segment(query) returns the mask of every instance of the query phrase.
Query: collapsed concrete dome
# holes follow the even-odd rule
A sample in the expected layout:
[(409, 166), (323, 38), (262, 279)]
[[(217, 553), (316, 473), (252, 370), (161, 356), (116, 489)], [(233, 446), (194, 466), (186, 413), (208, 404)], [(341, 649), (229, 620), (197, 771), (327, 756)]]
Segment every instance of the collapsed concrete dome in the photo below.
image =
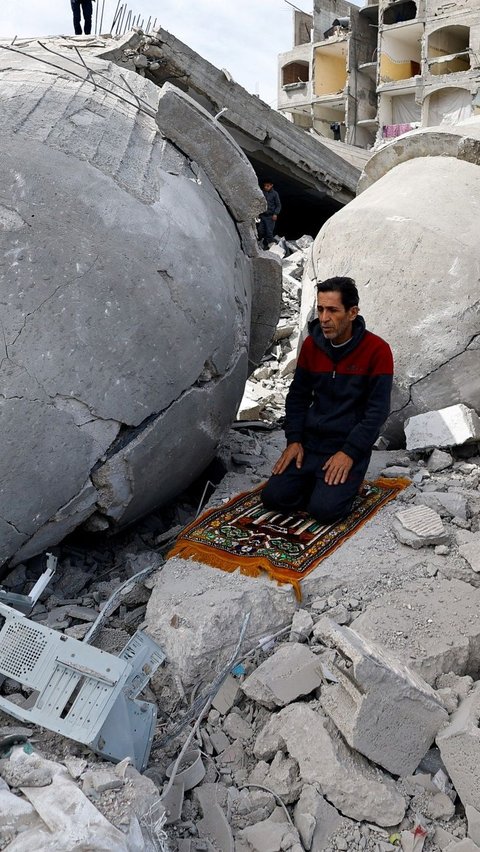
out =
[(233, 418), (243, 393), (248, 361), (257, 365), (275, 329), (281, 301), (281, 270), (277, 259), (258, 253), (251, 222), (265, 204), (251, 165), (231, 137), (209, 114), (173, 86), (158, 87), (136, 74), (88, 54), (87, 66), (68, 40), (49, 42), (50, 53), (36, 41), (0, 47), (1, 158), (0, 163), (0, 277), (3, 345), (1, 407), (0, 563), (16, 564), (57, 542), (88, 518), (91, 528), (126, 524), (183, 490), (213, 458), (220, 437)]
[(311, 284), (305, 288), (302, 312), (304, 320), (314, 301), (314, 276), (319, 280), (336, 275), (353, 276), (359, 288), (361, 310), (370, 329), (388, 340), (394, 352), (396, 377), (391, 416), (385, 431), (393, 446), (403, 438), (401, 426), (407, 416), (460, 403), (480, 411), (480, 374), (478, 367), (480, 340), (480, 244), (478, 238), (478, 200), (480, 196), (480, 117), (453, 127), (444, 126), (413, 131), (383, 147), (368, 162), (359, 184), (360, 195), (326, 223), (315, 241), (310, 272)]

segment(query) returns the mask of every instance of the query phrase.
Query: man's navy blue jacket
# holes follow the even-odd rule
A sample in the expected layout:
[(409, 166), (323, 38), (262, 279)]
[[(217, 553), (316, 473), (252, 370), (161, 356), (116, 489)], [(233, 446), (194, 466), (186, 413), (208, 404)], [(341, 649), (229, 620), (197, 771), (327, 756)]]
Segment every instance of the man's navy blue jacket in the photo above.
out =
[(276, 190), (273, 189), (269, 190), (262, 190), (266, 200), (267, 204), (267, 209), (260, 215), (267, 216), (278, 215), (281, 210), (281, 205), (280, 198)]
[(286, 399), (285, 431), (287, 443), (300, 442), (307, 450), (331, 454), (341, 450), (356, 462), (369, 455), (390, 410), (390, 399), (393, 377), (393, 357), (389, 345), (381, 338), (366, 330), (363, 318), (358, 315), (353, 324), (353, 337), (344, 346), (336, 348), (324, 337), (317, 319), (309, 327), (310, 333), (302, 346), (293, 380)]

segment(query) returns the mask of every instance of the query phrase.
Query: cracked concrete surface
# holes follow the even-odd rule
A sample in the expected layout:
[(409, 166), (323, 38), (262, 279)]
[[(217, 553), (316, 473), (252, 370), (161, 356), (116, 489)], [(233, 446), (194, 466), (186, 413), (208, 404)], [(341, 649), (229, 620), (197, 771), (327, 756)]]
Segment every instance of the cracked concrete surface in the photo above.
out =
[(480, 406), (480, 384), (477, 353), (480, 318), (478, 291), (480, 274), (480, 249), (478, 239), (478, 200), (480, 188), (480, 159), (467, 161), (459, 153), (458, 139), (480, 137), (480, 117), (454, 129), (456, 144), (453, 150), (430, 148), (431, 128), (414, 132), (387, 146), (372, 158), (366, 170), (368, 187), (352, 202), (329, 220), (316, 239), (309, 271), (310, 284), (304, 288), (302, 315), (304, 322), (314, 300), (314, 277), (319, 280), (335, 275), (350, 275), (356, 280), (360, 295), (360, 308), (367, 320), (367, 327), (389, 341), (394, 352), (396, 375), (392, 411), (386, 432), (393, 445), (401, 439), (401, 424), (413, 414), (462, 402), (478, 410)]
[[(52, 54), (33, 40), (0, 50), (0, 101), (2, 148), (0, 191), (1, 395), (2, 447), (0, 505), (0, 561), (14, 564), (47, 548), (90, 517), (93, 527), (128, 523), (185, 488), (213, 458), (218, 442), (234, 416), (243, 392), (248, 362), (257, 363), (274, 331), (281, 299), (281, 269), (275, 260), (266, 263), (258, 253), (247, 208), (254, 214), (262, 203), (253, 170), (224, 130), (180, 92), (171, 92), (168, 112), (159, 111), (163, 91), (142, 77), (102, 60), (86, 49), (84, 66), (71, 46), (51, 39)], [(188, 112), (191, 132), (203, 141), (194, 158), (180, 130), (168, 131), (176, 112)], [(235, 205), (227, 203), (228, 173), (218, 160), (222, 154), (236, 168)]]

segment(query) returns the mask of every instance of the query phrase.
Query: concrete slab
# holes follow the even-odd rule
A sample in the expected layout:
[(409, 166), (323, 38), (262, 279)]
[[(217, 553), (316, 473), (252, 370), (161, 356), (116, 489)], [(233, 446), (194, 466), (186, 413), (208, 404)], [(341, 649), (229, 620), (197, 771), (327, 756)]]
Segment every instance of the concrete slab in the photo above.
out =
[(450, 537), (445, 528), (439, 515), (432, 509), (427, 506), (413, 506), (407, 509), (397, 512), (393, 521), (393, 531), (400, 542), (415, 548), (445, 544), (450, 541)]
[(322, 618), (316, 627), (325, 643), (339, 652), (332, 669), (340, 682), (323, 686), (321, 693), (321, 703), (350, 746), (395, 775), (406, 775), (414, 771), (428, 750), (438, 732), (448, 720), (448, 714), (433, 690), (422, 679), (375, 642), (365, 640), (354, 630), (333, 624), (328, 618)]
[(310, 784), (318, 784), (328, 801), (345, 815), (360, 821), (370, 821), (382, 826), (396, 826), (404, 816), (406, 804), (391, 778), (372, 766), (366, 759), (349, 748), (331, 721), (306, 703), (296, 702), (281, 710), (269, 720), (257, 739), (254, 750), (256, 755), (268, 754), (275, 745), (286, 750), (297, 762), (303, 781)]
[(464, 699), (451, 717), (449, 725), (437, 735), (437, 744), (440, 749), (442, 759), (451, 778), (455, 788), (464, 806), (469, 805), (480, 811), (480, 731), (478, 725), (478, 721), (480, 717), (480, 683), (477, 683), (471, 693)]
[(322, 681), (322, 675), (320, 662), (310, 649), (298, 643), (288, 643), (282, 645), (274, 654), (266, 659), (242, 684), (242, 691), (251, 699), (271, 709), (285, 706), (299, 697), (307, 695), (319, 686)]
[(408, 418), (405, 422), (405, 433), (407, 441), (407, 449), (412, 450), (458, 446), (473, 441), (480, 440), (480, 419), (475, 411), (462, 404), (458, 404), (435, 411), (430, 411)]
[(243, 648), (248, 648), (260, 638), (289, 624), (296, 608), (295, 596), (291, 587), (278, 587), (266, 578), (253, 579), (236, 573), (227, 573), (193, 561), (174, 558), (169, 560), (158, 574), (146, 612), (146, 630), (159, 643), (166, 654), (172, 670), (180, 676), (184, 684), (192, 684), (199, 678), (210, 683), (230, 657), (238, 640), (245, 615), (251, 613)]
[(366, 639), (378, 642), (418, 674), (431, 686), (440, 674), (452, 671), (459, 675), (469, 674), (476, 677), (480, 670), (480, 591), (464, 581), (442, 579), (438, 581), (421, 580), (405, 584), (403, 588), (381, 596), (370, 604), (362, 614), (352, 622), (352, 628)]

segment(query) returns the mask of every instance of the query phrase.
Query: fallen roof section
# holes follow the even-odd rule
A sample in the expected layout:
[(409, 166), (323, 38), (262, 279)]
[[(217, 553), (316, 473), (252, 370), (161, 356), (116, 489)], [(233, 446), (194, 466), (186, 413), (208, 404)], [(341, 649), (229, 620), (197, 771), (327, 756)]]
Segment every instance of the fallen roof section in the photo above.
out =
[(121, 39), (111, 39), (104, 50), (99, 51), (98, 56), (124, 66), (136, 67), (159, 86), (168, 80), (198, 100), (216, 115), (223, 112), (220, 119), (248, 156), (264, 164), (266, 169), (271, 166), (298, 180), (307, 187), (315, 189), (322, 196), (329, 196), (343, 205), (354, 197), (361, 170), (368, 156), (367, 151), (361, 162), (352, 161), (351, 152), (339, 146), (334, 149), (329, 142), (305, 132), (234, 81), (225, 69), (218, 69), (166, 30), (159, 28), (153, 35), (143, 36), (137, 31)]

